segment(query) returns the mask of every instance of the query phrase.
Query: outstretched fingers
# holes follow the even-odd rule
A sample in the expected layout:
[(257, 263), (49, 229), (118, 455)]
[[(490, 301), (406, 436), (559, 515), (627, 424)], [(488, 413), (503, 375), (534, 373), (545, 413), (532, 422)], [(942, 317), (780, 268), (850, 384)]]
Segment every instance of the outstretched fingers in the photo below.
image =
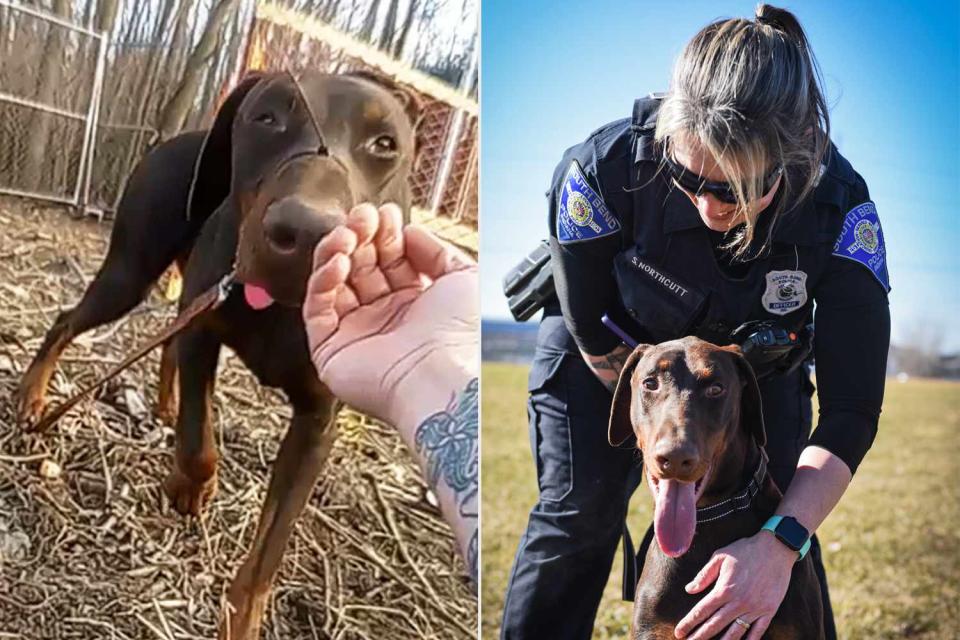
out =
[(363, 204), (354, 208), (347, 217), (347, 227), (357, 235), (357, 246), (350, 258), (353, 265), (348, 280), (361, 304), (367, 304), (390, 293), (391, 287), (379, 264), (377, 247), (374, 241), (380, 224), (380, 214), (373, 205)]
[(419, 287), (421, 283), (419, 277), (407, 258), (404, 232), (402, 226), (402, 212), (396, 204), (387, 204), (379, 208), (379, 227), (375, 236), (374, 242), (377, 252), (379, 266), (392, 289), (397, 290), (410, 287)]
[(475, 262), (454, 246), (442, 240), (422, 227), (412, 225), (404, 228), (404, 236), (407, 257), (413, 268), (417, 273), (424, 274), (432, 280), (436, 280), (443, 275), (475, 266)]
[(340, 299), (350, 268), (350, 260), (345, 254), (336, 253), (312, 274), (309, 280), (303, 308), (303, 316), (309, 335), (315, 337), (318, 344), (324, 341), (337, 329), (341, 315), (349, 311)]
[[(308, 283), (306, 300), (304, 306), (304, 315), (305, 321), (313, 312), (313, 305), (319, 302), (326, 302), (331, 289), (335, 289), (333, 297), (334, 309), (340, 318), (359, 305), (357, 297), (347, 282), (349, 274), (350, 262), (349, 256), (353, 253), (357, 245), (357, 235), (347, 227), (338, 227), (320, 241), (314, 251), (313, 260), (313, 272)], [(342, 256), (336, 260), (336, 271), (323, 271), (325, 266), (329, 265), (335, 256)], [(312, 299), (311, 296), (322, 292), (328, 295), (319, 299)], [(346, 258), (347, 275), (342, 273), (344, 263), (342, 258)]]

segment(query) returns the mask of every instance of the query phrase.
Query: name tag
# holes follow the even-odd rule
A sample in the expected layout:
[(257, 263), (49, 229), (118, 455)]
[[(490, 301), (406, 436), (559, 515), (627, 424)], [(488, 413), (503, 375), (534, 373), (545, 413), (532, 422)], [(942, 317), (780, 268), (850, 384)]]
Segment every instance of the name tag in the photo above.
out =
[(618, 255), (614, 261), (615, 275), (622, 300), (627, 310), (653, 340), (658, 342), (678, 338), (686, 334), (700, 315), (706, 301), (705, 295), (687, 282), (638, 255), (635, 247)]

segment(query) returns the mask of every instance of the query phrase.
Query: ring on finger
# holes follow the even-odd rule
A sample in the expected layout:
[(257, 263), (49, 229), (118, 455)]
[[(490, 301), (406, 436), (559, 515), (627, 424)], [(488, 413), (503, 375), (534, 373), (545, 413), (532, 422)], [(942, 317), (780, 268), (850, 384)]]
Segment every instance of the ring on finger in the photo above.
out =
[(737, 624), (741, 626), (746, 629), (749, 629), (752, 625), (741, 618), (740, 617), (736, 617), (734, 621)]

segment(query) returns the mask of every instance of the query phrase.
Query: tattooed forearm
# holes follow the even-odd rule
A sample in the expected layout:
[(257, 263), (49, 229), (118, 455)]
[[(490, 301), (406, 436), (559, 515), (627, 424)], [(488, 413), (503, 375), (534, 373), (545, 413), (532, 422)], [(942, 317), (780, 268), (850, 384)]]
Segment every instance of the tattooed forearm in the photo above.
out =
[(440, 480), (454, 493), (459, 519), (467, 529), (472, 531), (468, 545), (466, 561), (471, 576), (476, 583), (478, 556), (477, 524), (478, 502), (478, 379), (473, 378), (444, 411), (437, 412), (424, 420), (417, 429), (415, 435), (416, 450), (424, 458), (427, 481), (436, 492)]
[(581, 352), (586, 362), (600, 381), (608, 390), (613, 391), (616, 387), (620, 372), (631, 352), (630, 348), (624, 345), (620, 345), (608, 354), (598, 356), (594, 356), (582, 351)]

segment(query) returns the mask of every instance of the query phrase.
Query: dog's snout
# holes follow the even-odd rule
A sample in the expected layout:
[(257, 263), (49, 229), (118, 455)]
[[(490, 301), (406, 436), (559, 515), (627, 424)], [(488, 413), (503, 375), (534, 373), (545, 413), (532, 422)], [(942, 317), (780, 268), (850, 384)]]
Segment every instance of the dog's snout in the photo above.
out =
[(340, 209), (320, 209), (294, 196), (282, 199), (270, 205), (265, 213), (263, 222), (264, 234), (271, 247), (279, 253), (312, 252), (313, 247), (327, 234), (345, 221), (345, 216)]
[(691, 444), (667, 442), (660, 441), (655, 448), (655, 460), (663, 477), (676, 477), (680, 479), (696, 470), (699, 466), (701, 461), (699, 454)]

